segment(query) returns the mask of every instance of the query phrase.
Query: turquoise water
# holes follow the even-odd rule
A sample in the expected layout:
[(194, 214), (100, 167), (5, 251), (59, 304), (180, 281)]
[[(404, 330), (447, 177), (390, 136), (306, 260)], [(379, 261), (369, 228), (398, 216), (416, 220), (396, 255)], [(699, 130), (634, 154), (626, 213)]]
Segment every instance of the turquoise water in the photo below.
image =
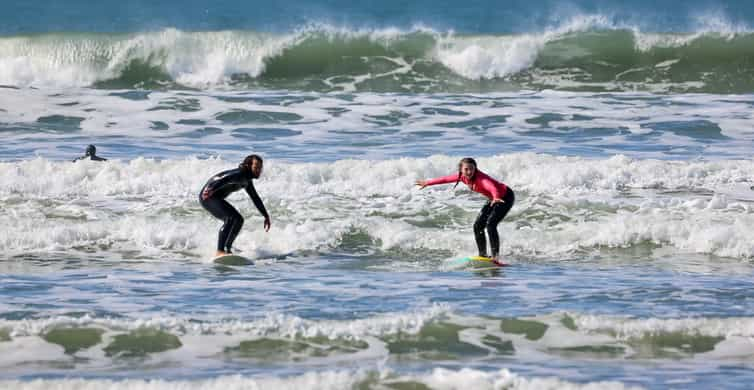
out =
[[(226, 389), (267, 388), (363, 389), (750, 388), (754, 329), (752, 279), (754, 205), (752, 143), (751, 26), (754, 8), (742, 2), (511, 2), (505, 6), (482, 2), (387, 2), (369, 6), (340, 2), (220, 3), (130, 2), (7, 3), (0, 15), (0, 345), (0, 388)], [(234, 166), (250, 152), (265, 157), (265, 171), (255, 185), (273, 219), (268, 234), (255, 208), (240, 192), (228, 198), (247, 219), (235, 245), (255, 266), (230, 266), (211, 262), (219, 224), (195, 200), (200, 187), (215, 173)], [(415, 180), (450, 174), (461, 156), (475, 156), (481, 169), (516, 190), (516, 204), (499, 227), (505, 269), (459, 267), (457, 259), (476, 253), (471, 226), (485, 199), (460, 185), (417, 189)], [(108, 162), (72, 161), (91, 143)]]

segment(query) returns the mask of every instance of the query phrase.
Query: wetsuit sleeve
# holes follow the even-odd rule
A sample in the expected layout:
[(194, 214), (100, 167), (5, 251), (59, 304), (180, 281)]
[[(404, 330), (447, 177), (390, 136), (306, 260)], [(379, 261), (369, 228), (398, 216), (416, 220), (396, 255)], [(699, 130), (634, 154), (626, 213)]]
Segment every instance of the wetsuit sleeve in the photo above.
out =
[(427, 180), (426, 182), (426, 186), (436, 185), (438, 184), (455, 183), (458, 179), (458, 174), (454, 174), (446, 176)]
[(265, 219), (269, 219), (269, 215), (261, 199), (255, 189), (252, 182), (250, 182), (246, 189), (247, 194), (249, 195), (252, 201), (260, 213)]

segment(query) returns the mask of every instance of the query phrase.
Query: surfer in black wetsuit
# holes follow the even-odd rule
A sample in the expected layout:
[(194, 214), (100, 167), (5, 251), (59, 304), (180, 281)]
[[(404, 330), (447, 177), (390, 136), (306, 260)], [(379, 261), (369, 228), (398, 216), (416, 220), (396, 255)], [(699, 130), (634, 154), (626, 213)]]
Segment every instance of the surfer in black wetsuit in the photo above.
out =
[(96, 155), (96, 146), (89, 144), (86, 149), (85, 154), (85, 155), (77, 158), (73, 160), (73, 162), (77, 162), (76, 161), (89, 159), (93, 161), (107, 161), (107, 159)]
[(216, 256), (231, 254), (232, 245), (244, 222), (243, 216), (229, 203), (224, 199), (231, 193), (243, 189), (247, 192), (255, 206), (264, 218), (264, 231), (269, 231), (271, 223), (270, 218), (261, 199), (254, 188), (252, 180), (260, 177), (263, 167), (263, 162), (261, 157), (257, 155), (249, 155), (243, 161), (238, 168), (224, 171), (213, 176), (204, 186), (199, 195), (200, 204), (215, 217), (224, 221), (219, 233)]

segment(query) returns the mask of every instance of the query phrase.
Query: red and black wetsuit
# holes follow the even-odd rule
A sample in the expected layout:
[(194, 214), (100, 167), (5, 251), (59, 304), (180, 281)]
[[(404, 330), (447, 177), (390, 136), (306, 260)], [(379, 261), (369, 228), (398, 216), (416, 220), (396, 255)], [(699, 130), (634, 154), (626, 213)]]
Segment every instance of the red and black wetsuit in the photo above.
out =
[[(440, 184), (451, 183), (459, 181), (467, 185), (471, 190), (486, 196), (488, 200), (481, 210), (473, 226), (474, 233), (479, 252), (479, 256), (487, 256), (486, 246), (485, 229), (490, 240), (491, 253), (493, 257), (497, 257), (499, 253), (500, 242), (497, 230), (497, 226), (507, 214), (515, 202), (515, 196), (513, 190), (503, 183), (496, 180), (477, 169), (471, 180), (459, 174), (454, 174), (433, 179), (427, 180), (426, 185), (428, 186)], [(491, 202), (497, 199), (503, 200), (503, 202), (492, 204)]]

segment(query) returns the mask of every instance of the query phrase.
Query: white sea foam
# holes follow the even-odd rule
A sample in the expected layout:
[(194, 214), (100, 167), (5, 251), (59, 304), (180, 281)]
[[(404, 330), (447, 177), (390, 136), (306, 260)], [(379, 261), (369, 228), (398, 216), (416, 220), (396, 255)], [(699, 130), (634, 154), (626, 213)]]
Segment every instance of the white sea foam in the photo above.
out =
[[(718, 336), (727, 338), (732, 337), (740, 337), (749, 338), (754, 337), (754, 319), (749, 317), (741, 318), (683, 318), (679, 319), (649, 318), (643, 319), (626, 317), (594, 315), (574, 315), (575, 324), (581, 331), (596, 332), (611, 332), (617, 339), (622, 340), (633, 338), (640, 338), (647, 335), (654, 335), (662, 333), (681, 333), (691, 335)], [(750, 354), (753, 349), (749, 348)]]
[(463, 389), (467, 388), (484, 389), (570, 389), (587, 389), (591, 390), (602, 389), (638, 389), (641, 387), (627, 386), (617, 381), (609, 381), (580, 384), (566, 381), (555, 378), (526, 378), (513, 373), (506, 369), (490, 373), (472, 369), (450, 370), (438, 368), (428, 375), (421, 377), (420, 382), (427, 384), (431, 389)]
[(10, 388), (30, 390), (55, 388), (61, 390), (74, 389), (78, 390), (101, 389), (105, 388), (113, 390), (166, 390), (170, 389), (181, 390), (209, 390), (220, 389), (225, 390), (268, 389), (272, 388), (292, 390), (306, 388), (331, 389), (340, 389), (351, 388), (362, 379), (362, 375), (345, 372), (327, 371), (329, 372), (313, 372), (298, 376), (288, 377), (249, 378), (240, 376), (228, 376), (211, 379), (191, 381), (145, 380), (100, 380), (74, 379), (56, 380), (10, 381), (0, 382), (2, 386)]
[(296, 41), (295, 35), (279, 36), (231, 31), (207, 32), (186, 32), (174, 29), (167, 29), (155, 32), (106, 36), (65, 34), (45, 36), (41, 38), (27, 37), (0, 38), (0, 84), (23, 86), (87, 86), (95, 82), (115, 78), (120, 75), (131, 62), (136, 60), (151, 66), (162, 68), (178, 82), (194, 86), (204, 86), (224, 83), (233, 73), (245, 73), (256, 76), (264, 70), (264, 59), (279, 54), (287, 45)]
[[(597, 30), (626, 30), (632, 33), (636, 49), (643, 52), (662, 47), (680, 47), (685, 46), (701, 37), (709, 35), (731, 38), (741, 34), (746, 34), (752, 31), (748, 26), (732, 23), (725, 16), (718, 14), (701, 16), (697, 18), (695, 30), (685, 33), (662, 33), (644, 32), (640, 25), (623, 22), (615, 22), (611, 16), (604, 14), (580, 14), (568, 18), (537, 32), (507, 36), (460, 37), (450, 34), (439, 38), (434, 54), (439, 61), (457, 73), (471, 79), (505, 77), (532, 68), (546, 44), (563, 38), (575, 33)], [(564, 78), (552, 78), (548, 83), (561, 87), (569, 87), (568, 80)], [(536, 79), (547, 84), (546, 74), (535, 72)], [(594, 86), (604, 85), (609, 88), (610, 84), (588, 83)], [(658, 84), (655, 88), (662, 91), (662, 86)], [(572, 88), (583, 84), (573, 83)], [(576, 73), (583, 72), (579, 69), (574, 69)]]
[[(0, 367), (12, 368), (35, 363), (42, 364), (71, 361), (74, 356), (64, 353), (61, 346), (45, 341), (43, 337), (54, 329), (91, 328), (102, 330), (102, 341), (97, 345), (76, 352), (75, 356), (91, 358), (90, 362), (79, 362), (83, 367), (108, 367), (119, 362), (105, 355), (105, 347), (113, 342), (116, 336), (135, 330), (158, 329), (178, 337), (181, 344), (177, 349), (149, 354), (151, 361), (186, 365), (211, 366), (217, 357), (246, 341), (264, 339), (309, 342), (316, 344), (328, 344), (315, 338), (334, 340), (358, 340), (364, 343), (357, 350), (325, 356), (306, 356), (306, 363), (313, 364), (343, 362), (371, 364), (392, 354), (386, 344), (397, 335), (416, 335), (427, 325), (438, 322), (456, 324), (463, 327), (458, 333), (459, 341), (489, 350), (492, 355), (499, 353), (486, 342), (490, 337), (512, 342), (519, 359), (540, 359), (564, 351), (581, 352), (588, 356), (592, 347), (595, 354), (605, 347), (613, 348), (616, 359), (631, 356), (651, 358), (655, 355), (636, 355), (635, 347), (646, 344), (663, 346), (663, 339), (677, 340), (679, 336), (690, 338), (721, 338), (713, 343), (710, 350), (682, 351), (683, 346), (673, 347), (686, 359), (748, 359), (754, 355), (754, 344), (750, 341), (754, 331), (754, 319), (748, 317), (726, 318), (636, 318), (576, 313), (555, 313), (522, 318), (520, 326), (535, 331), (540, 325), (545, 332), (534, 339), (520, 331), (505, 331), (499, 319), (456, 314), (445, 305), (437, 305), (423, 310), (383, 314), (361, 319), (343, 320), (310, 320), (288, 315), (269, 314), (257, 320), (198, 319), (179, 316), (156, 316), (133, 319), (123, 318), (67, 317), (63, 316), (28, 320), (1, 320), (0, 327), (12, 340), (0, 342), (0, 351), (26, 351), (2, 354)], [(436, 388), (445, 378), (451, 383), (461, 379), (451, 372), (447, 378), (435, 372), (428, 376), (421, 375), (418, 379)], [(489, 373), (476, 372), (476, 379), (489, 378)]]
[(74, 389), (83, 390), (108, 388), (114, 390), (151, 390), (155, 389), (206, 390), (221, 389), (225, 390), (258, 389), (299, 389), (303, 388), (336, 389), (361, 388), (364, 384), (376, 387), (389, 386), (393, 383), (415, 382), (433, 389), (450, 390), (467, 388), (472, 385), (474, 389), (500, 389), (543, 390), (566, 389), (570, 390), (623, 389), (639, 389), (639, 387), (625, 385), (615, 381), (594, 382), (582, 384), (559, 379), (554, 377), (524, 377), (505, 369), (495, 372), (488, 372), (467, 368), (456, 370), (437, 368), (426, 374), (399, 375), (383, 370), (370, 376), (370, 371), (332, 371), (310, 372), (300, 375), (285, 377), (260, 377), (226, 376), (208, 379), (190, 381), (182, 380), (132, 380), (82, 379), (40, 379), (28, 381), (0, 381), (0, 385), (23, 390), (48, 389), (52, 387), (62, 390)]
[[(673, 248), (680, 253), (703, 253), (736, 258), (754, 257), (754, 248), (748, 227), (754, 222), (754, 208), (749, 202), (722, 194), (710, 197), (711, 191), (748, 181), (754, 174), (754, 163), (747, 160), (688, 162), (633, 159), (621, 156), (600, 160), (531, 154), (513, 154), (479, 159), (480, 168), (510, 185), (519, 195), (510, 217), (500, 227), (504, 253), (558, 258), (580, 250), (627, 247), (648, 242)], [(37, 159), (22, 162), (0, 163), (0, 199), (6, 212), (1, 217), (0, 247), (7, 253), (88, 248), (118, 252), (136, 250), (147, 256), (185, 253), (204, 258), (212, 248), (219, 223), (198, 206), (197, 194), (207, 177), (234, 164), (217, 159), (206, 160), (160, 161), (137, 159), (127, 163), (68, 163)], [(245, 196), (236, 193), (230, 198), (249, 219), (236, 245), (251, 254), (285, 254), (305, 250), (325, 251), (339, 246), (345, 236), (361, 230), (374, 239), (375, 249), (443, 249), (459, 255), (474, 249), (467, 232), (482, 199), (460, 187), (456, 192), (440, 187), (420, 191), (412, 186), (416, 179), (451, 174), (457, 158), (438, 156), (425, 159), (370, 160), (344, 160), (331, 163), (294, 164), (271, 161), (256, 186), (274, 218), (271, 234), (260, 233), (261, 218)], [(447, 221), (436, 225), (416, 225), (429, 216)], [(460, 219), (452, 214), (461, 209)]]
[(457, 73), (471, 79), (505, 77), (531, 67), (546, 43), (570, 33), (585, 31), (592, 29), (608, 28), (615, 27), (610, 19), (602, 15), (580, 15), (556, 26), (548, 28), (541, 32), (503, 37), (456, 37), (452, 35), (439, 39), (435, 54), (439, 61)]
[(7, 330), (12, 338), (36, 336), (40, 336), (53, 329), (63, 327), (98, 327), (113, 331), (128, 331), (144, 328), (150, 328), (163, 330), (180, 335), (231, 335), (252, 337), (271, 336), (290, 338), (303, 337), (324, 337), (332, 339), (360, 339), (375, 336), (395, 334), (400, 332), (412, 334), (416, 333), (427, 323), (437, 319), (450, 311), (448, 305), (436, 304), (422, 310), (400, 313), (393, 313), (348, 321), (330, 320), (313, 321), (291, 315), (277, 314), (269, 314), (257, 320), (226, 320), (217, 318), (200, 321), (194, 318), (154, 316), (135, 319), (115, 318), (99, 318), (90, 316), (76, 317), (61, 316), (30, 320), (0, 320), (0, 329)]
[(323, 24), (309, 24), (288, 33), (278, 35), (245, 31), (220, 31), (190, 32), (169, 28), (158, 31), (126, 34), (97, 35), (93, 34), (54, 34), (37, 36), (0, 38), (0, 84), (17, 86), (54, 87), (88, 86), (99, 81), (117, 78), (135, 61), (167, 73), (175, 82), (201, 88), (227, 84), (233, 75), (242, 73), (257, 78), (265, 69), (265, 61), (280, 55), (283, 51), (315, 35), (320, 35), (329, 39), (354, 39), (365, 38), (388, 46), (403, 35), (415, 33), (435, 33), (426, 27), (417, 26), (408, 31), (395, 28), (375, 29), (353, 29)]

